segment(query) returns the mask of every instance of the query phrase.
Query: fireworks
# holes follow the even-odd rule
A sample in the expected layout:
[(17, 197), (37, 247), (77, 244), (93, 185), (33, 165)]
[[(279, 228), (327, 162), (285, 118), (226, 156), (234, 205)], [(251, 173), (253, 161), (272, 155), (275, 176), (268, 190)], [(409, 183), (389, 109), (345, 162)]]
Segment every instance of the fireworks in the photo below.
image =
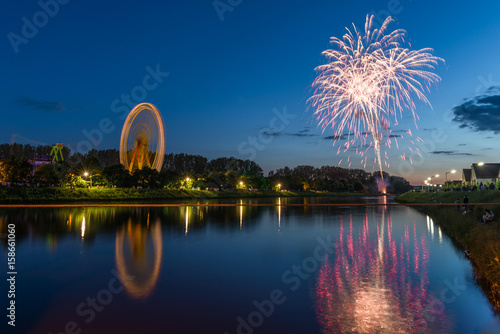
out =
[[(357, 145), (355, 151), (362, 158), (360, 163), (366, 167), (367, 151), (373, 147), (376, 162), (382, 173), (382, 161), (381, 146), (390, 147), (393, 138), (397, 145), (397, 135), (391, 135), (391, 125), (396, 125), (404, 110), (411, 111), (415, 125), (417, 124), (418, 116), (415, 111), (416, 107), (413, 101), (415, 96), (426, 104), (430, 104), (424, 93), (429, 90), (430, 86), (440, 80), (439, 76), (431, 72), (442, 59), (432, 55), (432, 49), (410, 50), (404, 46), (406, 31), (399, 29), (388, 33), (388, 25), (394, 20), (389, 16), (379, 29), (373, 29), (373, 16), (367, 15), (364, 34), (358, 31), (354, 25), (352, 30), (348, 29), (342, 40), (335, 37), (331, 37), (331, 42), (338, 50), (327, 50), (322, 53), (327, 59), (327, 63), (316, 68), (318, 75), (312, 84), (315, 89), (310, 101), (315, 109), (315, 114), (324, 132), (330, 126), (334, 131), (334, 147), (340, 139), (345, 143), (338, 146), (337, 153), (345, 152)], [(388, 159), (386, 150), (383, 159)], [(407, 130), (410, 137), (412, 130)]]

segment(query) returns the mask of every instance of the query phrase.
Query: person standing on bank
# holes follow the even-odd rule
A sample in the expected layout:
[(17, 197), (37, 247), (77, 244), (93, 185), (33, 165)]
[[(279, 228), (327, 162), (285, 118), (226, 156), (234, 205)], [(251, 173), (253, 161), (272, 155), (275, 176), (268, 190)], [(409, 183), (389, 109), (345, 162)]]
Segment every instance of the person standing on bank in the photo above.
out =
[(465, 195), (463, 201), (463, 205), (464, 203), (463, 208), (465, 210), (467, 210), (467, 208), (469, 201), (468, 197)]

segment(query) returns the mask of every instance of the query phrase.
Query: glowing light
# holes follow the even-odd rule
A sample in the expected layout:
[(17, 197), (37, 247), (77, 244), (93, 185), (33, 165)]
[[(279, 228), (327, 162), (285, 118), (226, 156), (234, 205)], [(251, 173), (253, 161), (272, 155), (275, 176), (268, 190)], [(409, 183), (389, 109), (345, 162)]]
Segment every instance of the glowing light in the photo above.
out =
[(280, 231), (281, 225), (281, 198), (278, 198), (278, 231)]
[[(322, 333), (376, 333), (380, 332), (403, 333), (416, 333), (429, 332), (425, 329), (432, 328), (436, 332), (445, 328), (447, 324), (443, 320), (443, 310), (436, 311), (435, 319), (427, 319), (421, 310), (431, 306), (435, 298), (430, 294), (428, 273), (429, 249), (425, 234), (419, 236), (414, 225), (411, 233), (407, 224), (402, 239), (392, 237), (392, 219), (389, 212), (388, 218), (383, 214), (374, 234), (368, 230), (373, 226), (368, 223), (368, 215), (363, 220), (363, 225), (361, 230), (352, 227), (352, 219), (348, 230), (344, 228), (342, 216), (340, 218), (339, 234), (337, 239), (335, 253), (325, 259), (320, 266), (315, 287), (315, 308)], [(415, 279), (414, 275), (420, 278)]]
[(188, 232), (189, 216), (189, 212), (188, 207), (186, 207), (185, 216), (185, 235), (186, 237)]
[[(329, 62), (316, 68), (319, 73), (312, 85), (315, 89), (314, 94), (309, 100), (316, 109), (315, 114), (323, 131), (330, 126), (334, 132), (334, 148), (339, 140), (345, 140), (344, 144), (338, 147), (337, 154), (348, 151), (352, 146), (358, 146), (355, 151), (361, 158), (361, 164), (366, 165), (367, 158), (365, 154), (372, 147), (374, 151), (376, 161), (382, 175), (382, 156), (388, 166), (387, 150), (381, 155), (382, 146), (390, 148), (393, 139), (398, 147), (397, 136), (391, 136), (391, 124), (397, 125), (399, 117), (403, 117), (403, 109), (411, 110), (415, 126), (419, 116), (415, 113), (416, 106), (411, 97), (415, 95), (426, 104), (430, 104), (424, 93), (434, 83), (440, 82), (440, 77), (431, 72), (442, 59), (431, 55), (432, 49), (410, 50), (404, 46), (407, 31), (400, 29), (388, 32), (388, 25), (394, 20), (389, 16), (383, 23), (380, 29), (373, 29), (374, 16), (367, 15), (364, 34), (355, 27), (343, 36), (342, 40), (336, 37), (331, 37), (331, 42), (338, 50), (327, 50), (322, 53)], [(407, 133), (411, 137), (413, 132), (409, 129)], [(405, 159), (404, 153), (400, 158)], [(415, 141), (422, 141), (419, 137)]]
[(89, 175), (88, 172), (84, 172), (83, 176), (84, 175), (86, 177)]
[(480, 162), (476, 165), (481, 166), (485, 165), (484, 164), (484, 162)]
[(243, 204), (241, 199), (240, 201), (240, 206), (239, 210), (240, 218), (240, 230), (242, 229), (242, 225), (243, 209)]
[[(122, 130), (120, 142), (120, 163), (124, 165), (127, 170), (131, 173), (136, 169), (142, 169), (144, 165), (160, 171), (162, 167), (165, 151), (165, 131), (162, 117), (159, 111), (153, 104), (147, 103), (140, 103), (131, 110), (126, 119)], [(154, 126), (142, 123), (135, 126), (132, 130), (132, 135), (129, 136), (132, 127), (135, 120), (139, 114), (149, 114), (153, 119)], [(156, 137), (155, 147), (150, 139)]]
[(86, 224), (85, 216), (84, 216), (82, 221), (81, 230), (81, 238), (83, 239), (85, 234)]
[(451, 173), (456, 173), (456, 170), (451, 170)]
[[(152, 293), (158, 281), (162, 260), (162, 243), (161, 224), (158, 220), (153, 224), (151, 229), (147, 229), (138, 225), (136, 229), (132, 229), (132, 223), (129, 219), (128, 225), (117, 231), (115, 246), (115, 259), (118, 276), (126, 291), (133, 299), (145, 299)], [(146, 244), (152, 245), (152, 250)], [(139, 238), (140, 242), (136, 242)]]

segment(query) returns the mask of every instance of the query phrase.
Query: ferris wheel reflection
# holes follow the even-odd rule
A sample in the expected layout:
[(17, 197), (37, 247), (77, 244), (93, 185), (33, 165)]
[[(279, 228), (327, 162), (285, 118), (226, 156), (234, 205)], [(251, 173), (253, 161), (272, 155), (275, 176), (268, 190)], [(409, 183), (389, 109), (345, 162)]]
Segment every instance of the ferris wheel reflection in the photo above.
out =
[(133, 223), (130, 217), (128, 223), (119, 230), (116, 235), (115, 252), (115, 258), (118, 275), (128, 295), (135, 299), (144, 299), (151, 295), (158, 281), (162, 260), (162, 245), (161, 224), (159, 220), (149, 226), (149, 214), (148, 219), (147, 226), (144, 226), (139, 223)]

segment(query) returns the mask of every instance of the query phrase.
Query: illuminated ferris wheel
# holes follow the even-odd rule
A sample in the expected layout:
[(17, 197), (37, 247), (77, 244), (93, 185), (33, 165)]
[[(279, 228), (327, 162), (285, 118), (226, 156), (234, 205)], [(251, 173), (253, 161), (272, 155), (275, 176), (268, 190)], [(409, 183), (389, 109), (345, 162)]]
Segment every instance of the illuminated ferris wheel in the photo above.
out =
[(135, 171), (148, 167), (152, 169), (161, 170), (164, 158), (165, 146), (165, 134), (163, 120), (159, 111), (153, 104), (147, 103), (140, 103), (131, 110), (126, 119), (122, 130), (120, 144), (120, 161), (131, 174)]

